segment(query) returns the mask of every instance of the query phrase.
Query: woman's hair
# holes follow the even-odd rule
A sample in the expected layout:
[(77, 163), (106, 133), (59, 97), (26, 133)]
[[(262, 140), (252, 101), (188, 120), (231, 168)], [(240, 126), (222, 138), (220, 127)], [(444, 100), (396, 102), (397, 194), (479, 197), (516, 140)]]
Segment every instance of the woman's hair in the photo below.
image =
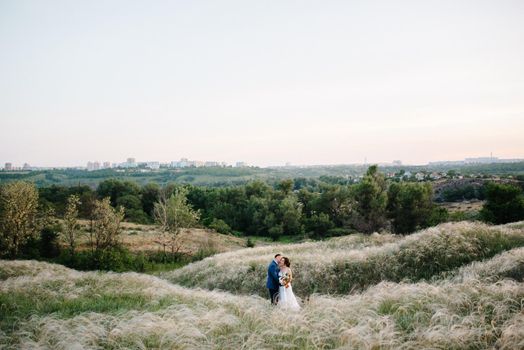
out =
[(285, 257), (282, 258), (282, 259), (284, 263), (284, 264), (286, 267), (290, 267), (290, 262), (289, 258)]

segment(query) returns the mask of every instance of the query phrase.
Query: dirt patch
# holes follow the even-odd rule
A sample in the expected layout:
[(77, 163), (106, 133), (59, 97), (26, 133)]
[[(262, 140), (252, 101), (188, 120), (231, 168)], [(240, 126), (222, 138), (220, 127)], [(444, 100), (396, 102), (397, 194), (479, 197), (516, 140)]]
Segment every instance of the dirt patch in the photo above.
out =
[[(192, 228), (183, 230), (180, 234), (182, 245), (182, 251), (189, 253), (194, 253), (201, 249), (213, 250), (217, 252), (225, 252), (245, 248), (247, 243), (246, 239), (228, 235), (220, 234), (215, 231), (207, 229)], [(155, 242), (158, 238), (160, 232), (156, 226), (152, 225), (144, 225), (132, 223), (122, 223), (123, 231), (120, 238), (124, 246), (133, 251), (156, 251), (161, 250), (161, 246)], [(84, 234), (79, 243), (79, 249), (86, 249), (88, 242), (89, 221), (85, 220), (80, 220), (81, 228)]]
[(471, 201), (453, 202), (448, 202), (440, 203), (439, 205), (445, 208), (450, 212), (477, 212), (481, 210), (485, 202), (486, 201), (478, 200), (469, 200)]

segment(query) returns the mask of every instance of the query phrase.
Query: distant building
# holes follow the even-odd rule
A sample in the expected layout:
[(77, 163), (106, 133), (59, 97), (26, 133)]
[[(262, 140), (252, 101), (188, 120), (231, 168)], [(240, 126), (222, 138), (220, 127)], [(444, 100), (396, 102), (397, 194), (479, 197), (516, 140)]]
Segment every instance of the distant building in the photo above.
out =
[(106, 161), (106, 162), (103, 163), (103, 169), (106, 169), (111, 168), (111, 163)]
[(87, 169), (88, 171), (92, 171), (95, 170), (94, 167), (94, 163), (90, 161), (87, 164)]
[(198, 167), (226, 167), (227, 163), (223, 162), (211, 161), (206, 161), (190, 160), (186, 158), (181, 158), (180, 161), (171, 161), (168, 165), (169, 167), (174, 168)]
[(236, 162), (236, 167), (247, 167), (247, 164), (244, 162)]
[(125, 168), (136, 168), (138, 167), (138, 163), (137, 163), (135, 158), (127, 158), (126, 162), (121, 164), (120, 163), (120, 167)]
[(431, 166), (443, 166), (464, 165), (465, 163), (465, 161), (438, 161), (434, 162), (429, 162), (428, 165)]
[(395, 166), (400, 166), (402, 165), (402, 161), (400, 160), (395, 160), (391, 163)]
[(183, 168), (190, 167), (192, 165), (191, 161), (190, 161), (186, 158), (181, 158), (179, 162), (178, 161), (178, 166), (179, 168)]
[(158, 170), (160, 167), (160, 163), (156, 161), (152, 161), (154, 162), (147, 162), (145, 167), (153, 170)]
[(433, 172), (429, 175), (430, 179), (435, 180), (437, 180), (443, 177), (442, 175), (436, 172)]
[(32, 168), (28, 163), (24, 163), (23, 168), (24, 171), (28, 171), (32, 170)]
[(499, 159), (496, 157), (478, 157), (476, 158), (467, 158), (465, 159), (465, 163), (472, 164), (486, 164), (499, 162)]
[(425, 175), (423, 173), (419, 172), (415, 174), (415, 177), (417, 181), (423, 181), (425, 177)]
[(13, 170), (13, 168), (12, 163), (8, 162), (6, 162), (5, 165), (4, 169), (5, 171), (9, 171)]

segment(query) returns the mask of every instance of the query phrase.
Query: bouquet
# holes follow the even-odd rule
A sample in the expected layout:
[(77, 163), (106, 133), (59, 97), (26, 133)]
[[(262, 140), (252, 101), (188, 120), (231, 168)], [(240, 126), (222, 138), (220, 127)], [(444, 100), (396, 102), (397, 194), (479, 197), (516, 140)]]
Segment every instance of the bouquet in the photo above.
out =
[(291, 282), (292, 278), (290, 274), (286, 273), (284, 273), (282, 277), (279, 278), (279, 283), (286, 288), (288, 288)]

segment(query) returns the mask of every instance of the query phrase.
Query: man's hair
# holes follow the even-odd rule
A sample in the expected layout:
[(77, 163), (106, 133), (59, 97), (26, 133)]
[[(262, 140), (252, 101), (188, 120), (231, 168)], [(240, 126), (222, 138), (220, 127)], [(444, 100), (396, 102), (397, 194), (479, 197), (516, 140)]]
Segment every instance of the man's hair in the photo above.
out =
[(281, 256), (281, 254), (276, 254), (274, 258), (278, 258), (276, 257)]

